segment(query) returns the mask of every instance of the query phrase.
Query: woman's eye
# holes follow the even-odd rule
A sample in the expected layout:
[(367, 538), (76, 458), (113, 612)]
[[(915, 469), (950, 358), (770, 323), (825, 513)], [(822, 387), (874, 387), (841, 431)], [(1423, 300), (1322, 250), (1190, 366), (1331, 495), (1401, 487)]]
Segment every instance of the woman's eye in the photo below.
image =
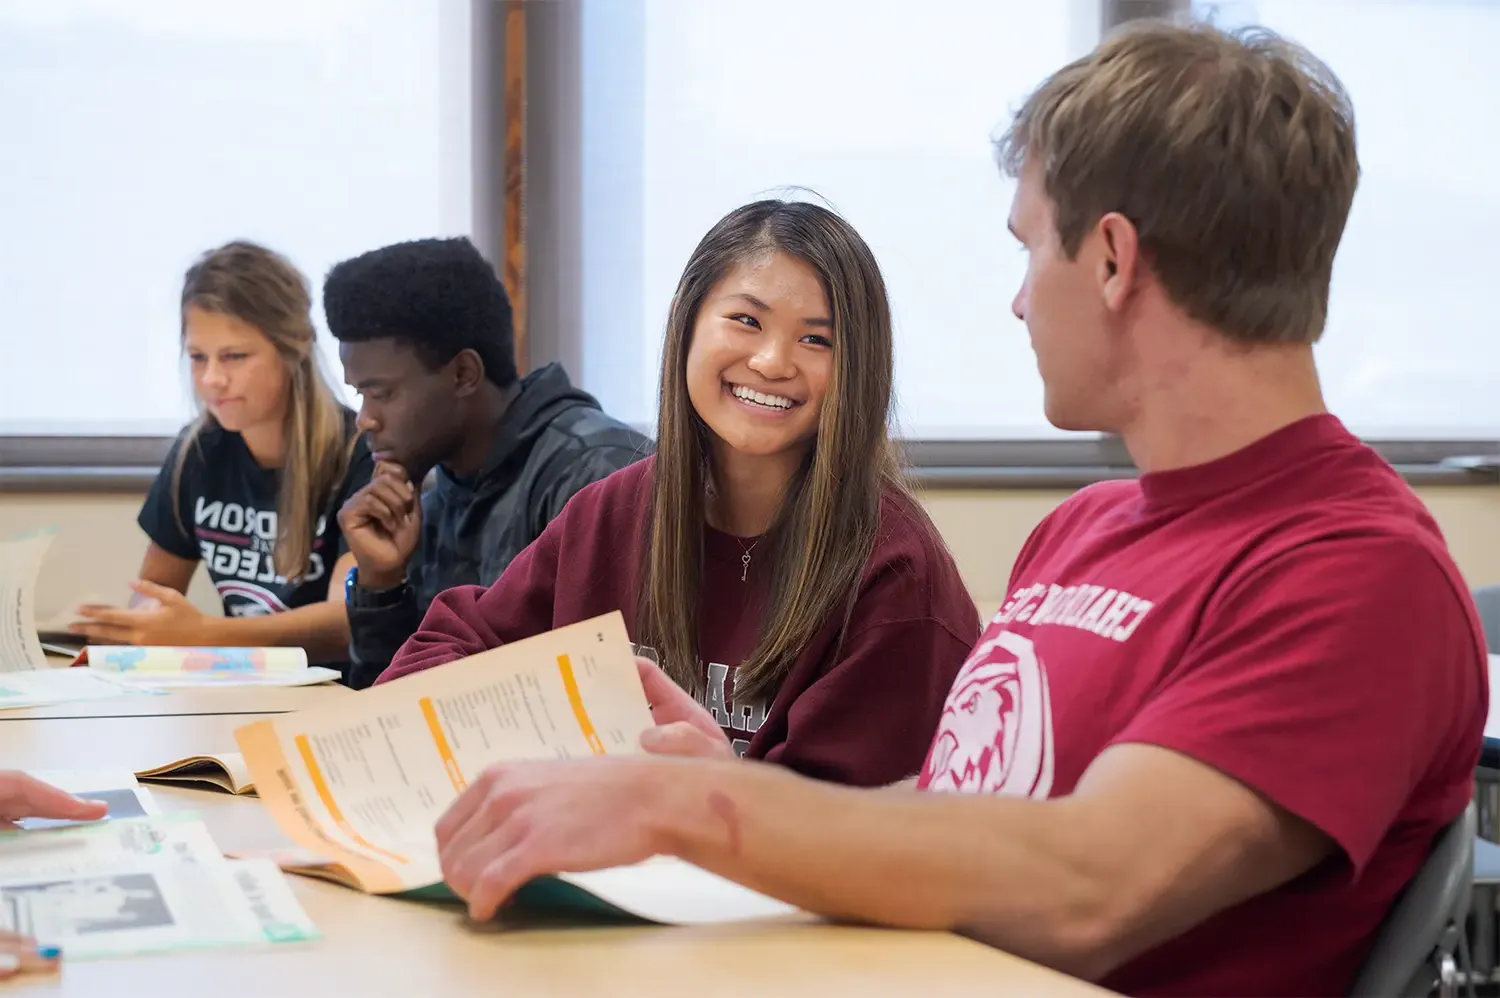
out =
[(738, 313), (728, 316), (731, 320), (751, 328), (760, 328), (760, 324), (755, 317), (742, 313)]
[(831, 348), (832, 344), (831, 340), (827, 337), (819, 334), (810, 334), (807, 336), (803, 337), (803, 341), (819, 346)]

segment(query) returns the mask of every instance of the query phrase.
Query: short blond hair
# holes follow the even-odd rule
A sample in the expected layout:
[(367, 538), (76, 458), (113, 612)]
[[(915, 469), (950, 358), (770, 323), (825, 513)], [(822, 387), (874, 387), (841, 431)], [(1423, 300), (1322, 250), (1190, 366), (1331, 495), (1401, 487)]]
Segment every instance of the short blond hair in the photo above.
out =
[(1014, 177), (1032, 162), (1054, 207), (1060, 244), (1071, 259), (1089, 230), (1107, 213), (1120, 212), (1136, 227), (1146, 262), (1169, 296), (1188, 315), (1245, 344), (1316, 342), (1324, 330), (1333, 264), (1359, 179), (1352, 102), (1331, 69), (1303, 48), (1261, 27), (1227, 32), (1206, 24), (1141, 21), (1124, 25), (1089, 54), (1056, 72), (1029, 96), (995, 146), (1000, 165)]

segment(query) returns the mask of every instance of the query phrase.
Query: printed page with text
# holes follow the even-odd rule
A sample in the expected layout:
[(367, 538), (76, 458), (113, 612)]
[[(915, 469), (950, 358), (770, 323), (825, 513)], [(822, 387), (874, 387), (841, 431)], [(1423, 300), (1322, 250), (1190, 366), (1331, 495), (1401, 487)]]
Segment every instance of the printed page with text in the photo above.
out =
[(451, 801), (489, 764), (511, 760), (637, 753), (639, 734), (653, 724), (621, 615), (616, 612), (406, 677), (315, 708), (260, 721), (236, 730), (236, 739), (259, 794), (290, 839), (340, 865), (352, 883), (371, 893), (396, 893), (440, 883), (434, 826)]

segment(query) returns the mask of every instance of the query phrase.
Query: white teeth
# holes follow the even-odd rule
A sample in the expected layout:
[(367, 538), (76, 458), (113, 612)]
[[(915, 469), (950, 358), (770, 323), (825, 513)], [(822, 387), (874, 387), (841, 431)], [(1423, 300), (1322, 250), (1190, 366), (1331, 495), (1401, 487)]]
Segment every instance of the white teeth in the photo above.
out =
[(764, 406), (783, 409), (789, 409), (795, 404), (792, 400), (784, 397), (762, 393), (740, 386), (731, 386), (731, 393), (741, 399), (751, 401)]

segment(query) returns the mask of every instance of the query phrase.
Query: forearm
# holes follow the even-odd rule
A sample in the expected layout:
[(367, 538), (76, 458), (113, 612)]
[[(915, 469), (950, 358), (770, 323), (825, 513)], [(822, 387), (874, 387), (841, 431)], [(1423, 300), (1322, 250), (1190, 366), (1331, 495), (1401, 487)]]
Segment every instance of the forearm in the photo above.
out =
[(675, 767), (663, 797), (663, 839), (669, 851), (704, 868), (814, 912), (836, 918), (905, 928), (957, 931), (1079, 976), (1098, 977), (1119, 961), (1106, 953), (1114, 913), (1086, 848), (1071, 830), (1068, 800), (1042, 802), (1006, 797), (853, 790), (803, 779), (767, 765), (726, 763)]
[(277, 613), (250, 617), (205, 617), (203, 624), (206, 645), (253, 647), (268, 646), (302, 646), (312, 663), (340, 661), (346, 658), (349, 640), (349, 626), (345, 606), (340, 602), (324, 601)]
[(422, 618), (415, 594), (409, 588), (398, 603), (388, 607), (350, 608), (349, 619), (353, 665), (349, 684), (358, 690), (373, 684), (389, 666), (407, 639), (419, 628)]

